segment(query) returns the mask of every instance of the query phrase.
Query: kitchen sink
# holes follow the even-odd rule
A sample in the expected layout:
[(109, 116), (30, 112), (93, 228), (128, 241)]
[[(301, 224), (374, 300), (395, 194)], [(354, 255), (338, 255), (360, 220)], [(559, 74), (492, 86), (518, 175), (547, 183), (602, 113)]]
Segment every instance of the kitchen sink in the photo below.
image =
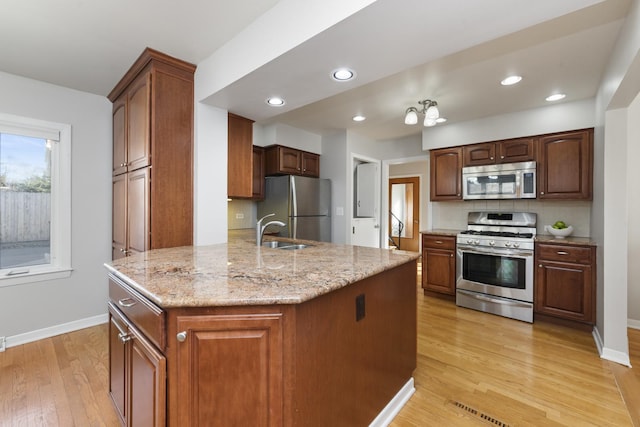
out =
[(303, 249), (309, 246), (305, 244), (298, 244), (290, 242), (278, 241), (266, 241), (268, 242), (263, 242), (263, 246), (270, 248), (278, 249), (293, 250)]

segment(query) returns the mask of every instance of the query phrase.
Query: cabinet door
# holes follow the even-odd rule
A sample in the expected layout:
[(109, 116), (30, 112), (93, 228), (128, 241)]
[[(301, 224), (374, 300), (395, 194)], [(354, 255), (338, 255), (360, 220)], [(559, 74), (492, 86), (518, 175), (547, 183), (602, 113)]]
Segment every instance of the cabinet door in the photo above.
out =
[(126, 256), (127, 244), (127, 192), (128, 174), (124, 174), (113, 177), (112, 194), (112, 259), (114, 260)]
[(320, 173), (319, 166), (320, 155), (314, 153), (302, 152), (302, 174), (306, 176), (315, 177), (319, 177)]
[(455, 255), (454, 251), (449, 250), (427, 249), (423, 249), (422, 276), (422, 285), (425, 290), (451, 295), (455, 295)]
[(534, 161), (536, 157), (535, 148), (535, 140), (532, 138), (522, 138), (518, 139), (500, 141), (497, 145), (497, 163), (510, 163), (519, 162)]
[(475, 144), (463, 147), (464, 167), (471, 166), (494, 164), (496, 161), (495, 157), (496, 155), (496, 143), (484, 143), (482, 144)]
[(586, 130), (577, 131), (540, 137), (538, 145), (538, 197), (542, 199), (571, 199), (592, 200), (593, 150), (593, 129)]
[(127, 171), (127, 154), (126, 131), (126, 116), (127, 112), (126, 103), (126, 97), (123, 96), (114, 102), (113, 107), (113, 175), (118, 175)]
[(253, 121), (233, 114), (228, 114), (228, 169), (227, 192), (229, 197), (233, 197), (248, 198), (252, 197), (253, 191), (252, 183), (254, 178), (253, 173), (253, 158), (254, 152), (252, 143), (253, 135)]
[(260, 200), (264, 199), (265, 185), (265, 158), (264, 149), (261, 147), (253, 146), (253, 159), (252, 182), (252, 198), (256, 200)]
[(181, 425), (196, 426), (281, 426), (283, 422), (283, 383), (282, 374), (283, 352), (282, 324), (281, 313), (258, 315), (178, 316), (177, 321), (177, 330), (186, 334), (185, 342), (178, 342), (177, 356), (179, 361), (177, 368), (178, 393), (184, 403), (177, 408), (177, 418)]
[(151, 74), (147, 73), (132, 84), (132, 86), (128, 93), (127, 112), (127, 127), (128, 131), (127, 136), (127, 163), (129, 171), (135, 170), (150, 165), (151, 149), (150, 137), (151, 115), (151, 99), (150, 95), (151, 91)]
[(120, 314), (109, 305), (109, 375), (109, 394), (122, 423), (126, 425), (126, 421), (129, 413), (127, 383), (128, 362), (127, 354), (128, 348), (126, 342), (127, 330), (127, 326), (124, 320)]
[(430, 201), (462, 200), (461, 182), (462, 162), (462, 151), (460, 147), (448, 149), (432, 150), (430, 154)]
[(592, 267), (588, 265), (543, 261), (539, 261), (536, 273), (536, 285), (535, 312), (588, 323), (594, 323), (593, 312)]
[(143, 252), (151, 248), (151, 244), (149, 236), (149, 228), (150, 214), (149, 210), (150, 200), (150, 172), (148, 167), (128, 173), (127, 194), (128, 220), (127, 218), (128, 239), (127, 250), (130, 252)]
[(129, 330), (130, 342), (130, 387), (131, 405), (129, 417), (129, 425), (133, 427), (166, 427), (166, 358), (136, 329), (132, 328)]
[(279, 166), (278, 169), (280, 173), (289, 174), (301, 174), (301, 152), (295, 149), (287, 147), (278, 147), (278, 162)]

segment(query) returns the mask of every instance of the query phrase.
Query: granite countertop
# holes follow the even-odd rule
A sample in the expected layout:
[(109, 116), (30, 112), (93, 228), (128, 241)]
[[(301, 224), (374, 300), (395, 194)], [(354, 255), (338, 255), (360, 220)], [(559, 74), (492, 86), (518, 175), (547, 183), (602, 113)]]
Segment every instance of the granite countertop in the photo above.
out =
[(555, 236), (548, 234), (538, 234), (535, 238), (536, 242), (545, 243), (565, 244), (570, 245), (582, 245), (597, 246), (597, 243), (591, 239), (586, 237), (574, 237), (570, 236), (563, 238), (559, 238)]
[(429, 230), (423, 230), (419, 232), (422, 234), (432, 234), (437, 235), (452, 236), (456, 236), (463, 230), (445, 229), (433, 229)]
[[(316, 242), (305, 242), (311, 246), (298, 250), (273, 249), (255, 246), (255, 237), (251, 238), (247, 232), (230, 233), (228, 243), (208, 246), (158, 249), (116, 260), (106, 264), (107, 270), (119, 277), (154, 303), (163, 308), (251, 305), (293, 304), (301, 303), (418, 258), (419, 253)], [(265, 236), (265, 241), (274, 239)]]

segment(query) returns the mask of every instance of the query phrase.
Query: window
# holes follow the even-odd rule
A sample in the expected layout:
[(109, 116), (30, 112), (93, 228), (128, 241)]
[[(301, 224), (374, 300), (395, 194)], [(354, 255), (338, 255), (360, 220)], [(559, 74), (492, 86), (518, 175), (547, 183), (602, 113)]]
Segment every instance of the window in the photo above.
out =
[(70, 258), (70, 219), (71, 215), (70, 192), (70, 146), (71, 126), (9, 115), (0, 114), (0, 286), (69, 277), (71, 271)]

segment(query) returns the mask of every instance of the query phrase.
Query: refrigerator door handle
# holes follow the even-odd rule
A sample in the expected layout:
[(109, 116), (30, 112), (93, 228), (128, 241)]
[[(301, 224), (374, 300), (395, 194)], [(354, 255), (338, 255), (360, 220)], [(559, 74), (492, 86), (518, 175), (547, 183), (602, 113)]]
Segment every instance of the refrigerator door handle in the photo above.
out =
[(297, 224), (298, 218), (296, 217), (292, 217), (291, 220), (291, 228), (292, 228), (291, 232), (291, 236), (293, 239), (297, 239)]
[(291, 189), (291, 200), (292, 204), (291, 209), (291, 215), (294, 217), (298, 217), (297, 200), (296, 182), (295, 177), (290, 177), (291, 183), (290, 187)]

